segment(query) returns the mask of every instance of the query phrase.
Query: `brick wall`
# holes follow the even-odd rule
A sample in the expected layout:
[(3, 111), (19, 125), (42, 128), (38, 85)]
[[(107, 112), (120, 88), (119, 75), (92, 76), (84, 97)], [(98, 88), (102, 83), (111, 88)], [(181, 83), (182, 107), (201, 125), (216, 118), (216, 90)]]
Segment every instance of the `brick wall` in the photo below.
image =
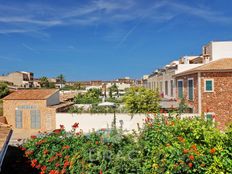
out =
[[(220, 72), (216, 73), (203, 73), (201, 74), (202, 78), (201, 77), (202, 103), (202, 112), (215, 112), (216, 116), (215, 120), (219, 123), (218, 127), (223, 128), (228, 124), (232, 122), (232, 72)], [(214, 92), (204, 92), (204, 80), (207, 79), (214, 79)]]

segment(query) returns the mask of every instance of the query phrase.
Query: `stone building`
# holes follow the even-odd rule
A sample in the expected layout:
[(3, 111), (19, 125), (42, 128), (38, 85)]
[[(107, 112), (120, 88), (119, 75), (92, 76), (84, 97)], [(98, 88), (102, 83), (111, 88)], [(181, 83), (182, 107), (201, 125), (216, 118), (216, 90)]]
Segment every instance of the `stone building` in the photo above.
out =
[(55, 129), (56, 112), (61, 112), (67, 108), (67, 107), (73, 103), (61, 103), (60, 100), (59, 91), (54, 89), (48, 89), (44, 90), (19, 90), (10, 94), (3, 99), (3, 114), (6, 118), (8, 124), (11, 125), (14, 132), (13, 137), (26, 138), (33, 134), (38, 134), (38, 131), (51, 131)]
[(177, 87), (177, 91), (176, 91), (178, 99), (185, 98), (188, 105), (192, 108), (193, 112), (199, 114), (199, 115), (203, 114), (208, 117), (212, 117), (215, 118), (215, 121), (219, 122), (219, 126), (222, 128), (228, 123), (232, 122), (232, 105), (231, 107), (232, 99), (232, 87), (231, 89), (232, 83), (232, 58), (227, 58), (223, 59), (216, 60), (196, 68), (180, 73), (175, 75)]
[(33, 87), (34, 74), (31, 72), (18, 71), (16, 72), (12, 72), (6, 75), (0, 76), (0, 81), (11, 83), (16, 86), (18, 87), (29, 88)]

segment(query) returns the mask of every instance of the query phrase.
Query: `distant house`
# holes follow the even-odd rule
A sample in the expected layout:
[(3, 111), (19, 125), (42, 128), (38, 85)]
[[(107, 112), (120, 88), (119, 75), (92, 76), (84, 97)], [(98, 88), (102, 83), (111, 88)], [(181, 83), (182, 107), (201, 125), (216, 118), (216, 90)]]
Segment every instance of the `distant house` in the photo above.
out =
[(30, 135), (38, 133), (38, 131), (50, 131), (55, 129), (55, 120), (56, 112), (60, 112), (65, 109), (73, 103), (61, 103), (60, 101), (59, 90), (49, 89), (45, 90), (19, 90), (10, 94), (3, 99), (3, 114), (6, 118), (9, 125), (12, 125), (14, 132), (13, 136), (14, 138), (18, 137), (22, 138), (30, 136)]
[(29, 88), (33, 87), (34, 74), (31, 72), (17, 71), (19, 72), (12, 72), (6, 75), (0, 76), (0, 81), (3, 81), (11, 83), (16, 86), (18, 87)]
[(224, 59), (219, 59), (198, 67), (175, 75), (177, 87), (177, 96), (179, 99), (184, 98), (186, 99), (187, 103), (192, 109), (193, 113), (204, 114), (208, 117), (215, 116), (216, 121), (220, 122), (220, 127), (224, 127), (226, 123), (232, 122), (232, 105), (231, 107), (232, 99), (232, 58), (226, 58)]

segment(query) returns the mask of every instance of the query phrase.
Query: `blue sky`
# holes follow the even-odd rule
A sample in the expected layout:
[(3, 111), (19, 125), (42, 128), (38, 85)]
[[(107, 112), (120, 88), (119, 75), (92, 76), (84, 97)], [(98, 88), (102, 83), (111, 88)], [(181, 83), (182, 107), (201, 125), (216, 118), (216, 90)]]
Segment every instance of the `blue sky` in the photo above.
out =
[(201, 46), (213, 40), (232, 40), (232, 0), (163, 0), (55, 0), (0, 0), (0, 72), (1, 74), (13, 71), (33, 71), (37, 77), (44, 76), (53, 77), (63, 72), (67, 80), (113, 79), (121, 77), (129, 76), (133, 78), (140, 78), (143, 74), (147, 74), (173, 60), (185, 55), (199, 55), (201, 52)]

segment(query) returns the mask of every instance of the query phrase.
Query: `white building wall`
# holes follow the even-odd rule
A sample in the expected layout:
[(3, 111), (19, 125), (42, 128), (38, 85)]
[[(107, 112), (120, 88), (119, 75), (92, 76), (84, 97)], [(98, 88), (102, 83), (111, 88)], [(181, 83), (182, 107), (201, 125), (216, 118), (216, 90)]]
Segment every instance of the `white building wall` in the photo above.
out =
[(217, 60), (221, 58), (232, 58), (232, 41), (227, 41), (223, 42), (211, 42), (212, 46), (212, 60)]
[[(75, 123), (79, 123), (79, 126), (78, 131), (82, 129), (84, 133), (89, 133), (87, 132), (94, 130), (92, 129), (98, 130), (104, 128), (111, 128), (112, 123), (114, 116), (114, 114), (95, 114), (85, 113), (81, 114), (61, 113), (57, 113), (56, 116), (56, 128), (59, 129), (60, 125), (64, 125), (67, 131), (71, 131), (72, 130), (71, 126)], [(117, 117), (116, 124), (116, 125), (119, 129), (121, 121), (123, 124), (123, 130), (130, 132), (133, 130), (138, 130), (138, 123), (141, 128), (143, 126), (144, 120), (145, 119), (147, 115), (145, 114), (135, 114), (132, 118), (130, 114), (123, 113), (116, 113), (116, 119)], [(186, 117), (190, 117), (197, 116), (196, 114), (185, 114), (181, 115), (182, 118)]]

